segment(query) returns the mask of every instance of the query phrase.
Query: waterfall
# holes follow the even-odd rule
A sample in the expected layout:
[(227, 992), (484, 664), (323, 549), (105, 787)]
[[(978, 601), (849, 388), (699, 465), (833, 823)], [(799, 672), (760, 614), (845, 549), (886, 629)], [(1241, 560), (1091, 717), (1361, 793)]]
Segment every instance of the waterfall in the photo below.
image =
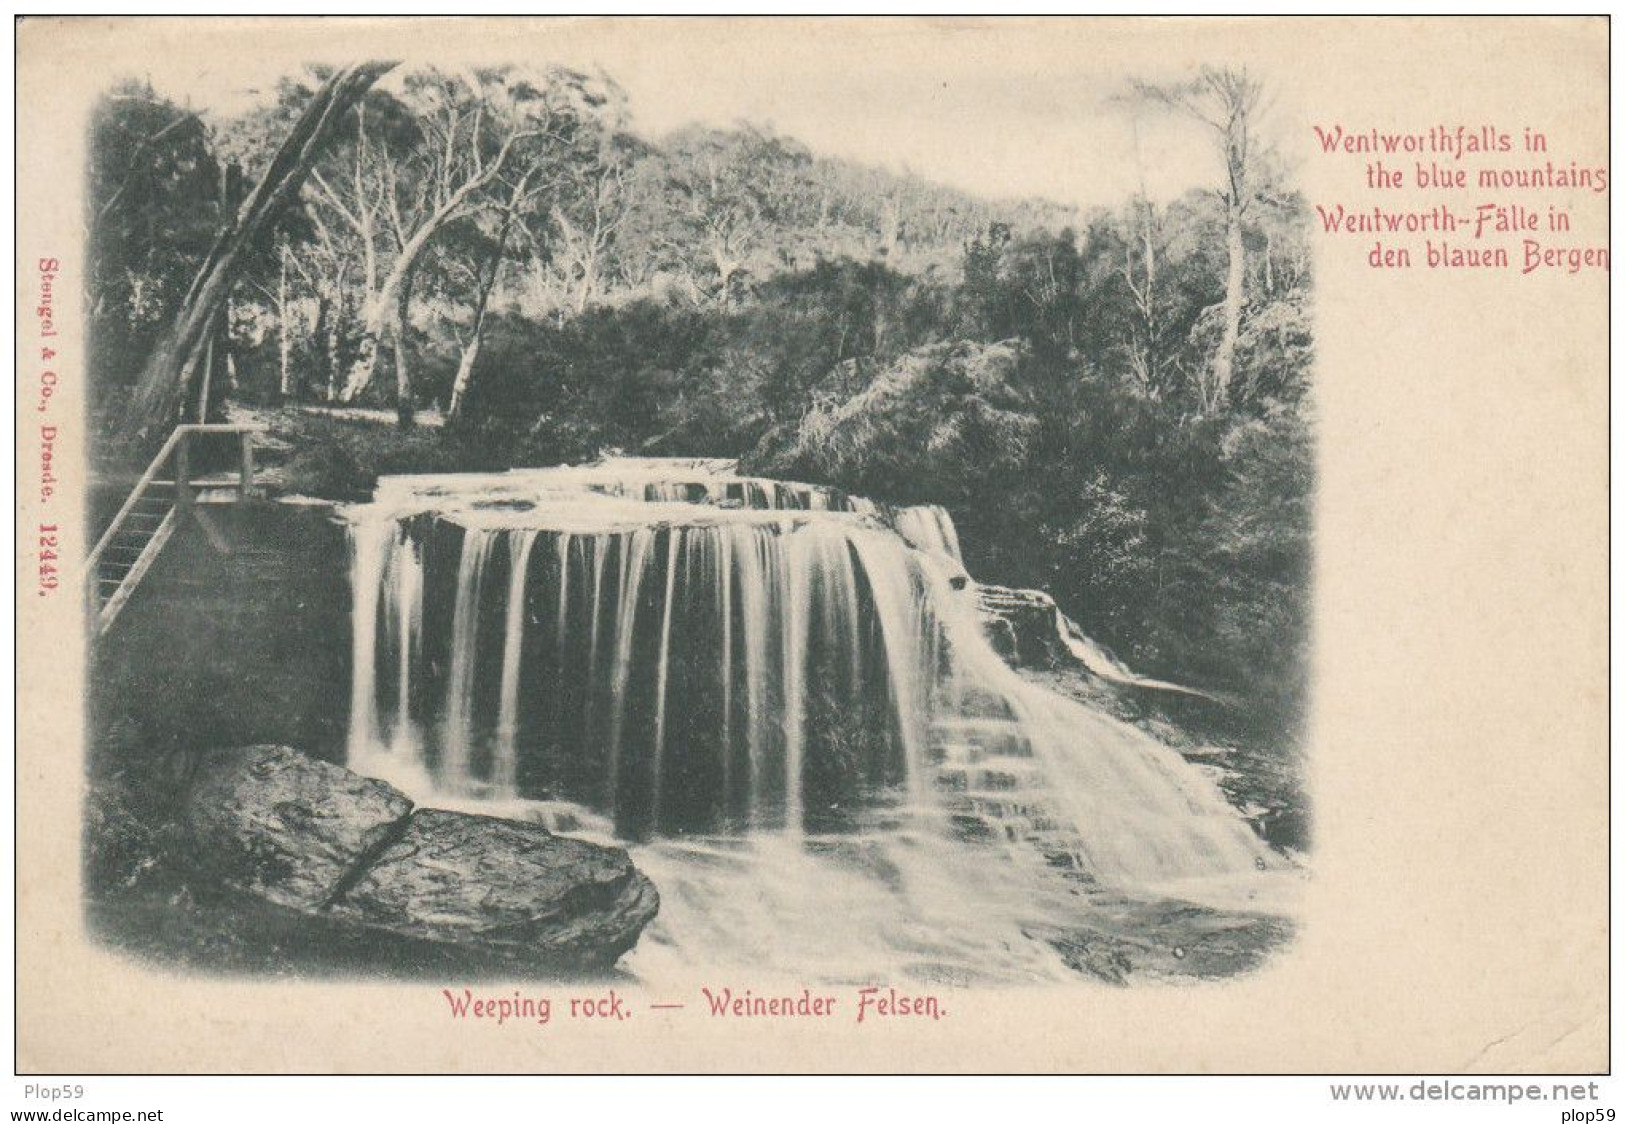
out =
[[(515, 532), (510, 537), (510, 579), (507, 593), (496, 748), (492, 771), (494, 787), (499, 795), (514, 796), (517, 767), (516, 742), (518, 719), (518, 699), (525, 613), (525, 597), (530, 557), (537, 533), (533, 528)], [(560, 536), (561, 551), (568, 551), (568, 536)], [(561, 580), (561, 591), (566, 587)]]
[(923, 505), (900, 509), (894, 514), (893, 521), (897, 531), (909, 544), (922, 551), (940, 555), (957, 564), (963, 564), (956, 527), (946, 510), (937, 505)]
[(395, 715), (391, 732), (391, 752), (404, 760), (417, 764), (418, 750), (411, 714), (411, 687), (414, 677), (414, 667), (420, 657), (422, 624), (422, 567), (416, 546), (410, 537), (397, 531), (394, 537), (388, 564), (388, 602), (391, 609), (389, 620), (393, 626), (390, 638), (397, 655)]
[[(410, 785), (423, 779), (422, 749), (412, 716), (413, 686), (420, 669), (423, 626), (423, 572), (418, 546), (405, 523), (388, 518), (368, 519), (351, 525), (351, 586), (353, 590), (351, 714), (347, 744), (348, 760), (369, 771), (386, 774)], [(393, 686), (380, 693), (379, 670), (392, 676)], [(393, 657), (380, 662), (380, 651)], [(385, 710), (393, 710), (386, 725)]]
[(731, 536), (734, 564), (738, 571), (741, 596), (740, 608), (744, 632), (744, 683), (747, 702), (747, 777), (748, 805), (752, 821), (759, 821), (762, 802), (761, 775), (766, 754), (767, 695), (768, 591), (762, 559), (766, 541), (753, 531), (746, 534)]
[(443, 712), (445, 716), (441, 746), (443, 758), (440, 774), (452, 791), (468, 790), (469, 764), (475, 738), (473, 692), (478, 652), (476, 648), (483, 581), (495, 534), (485, 529), (467, 529), (464, 535), (459, 560), (451, 642), (451, 657)]
[(609, 809), (612, 814), (616, 811), (619, 798), (625, 724), (632, 681), (632, 662), (636, 633), (636, 613), (653, 531), (639, 528), (622, 542), (622, 566), (619, 583), (619, 604), (614, 617), (616, 642), (612, 695), (613, 714), (610, 737), (610, 759), (608, 775)]
[(353, 655), (348, 754), (353, 762), (369, 757), (377, 741), (378, 712), (374, 689), (376, 671), (378, 611), (386, 559), (386, 547), (397, 535), (397, 525), (386, 517), (354, 522), (349, 531), (351, 551), (351, 584), (354, 602), (352, 612), (352, 651)]
[(676, 527), (667, 531), (668, 546), (665, 564), (665, 582), (662, 603), (662, 623), (660, 636), (657, 675), (654, 744), (651, 782), (652, 786), (652, 817), (658, 824), (666, 731), (667, 691), (670, 673), (671, 639), (673, 614), (675, 607), (676, 579), (682, 533)]
[(974, 587), (967, 589), (954, 522), (941, 507), (885, 508), (832, 489), (740, 477), (729, 462), (626, 458), (589, 466), (477, 475), (384, 478), (373, 501), (351, 512), (354, 672), (348, 753), (358, 767), (412, 766), (439, 792), (479, 800), (566, 801), (607, 815), (616, 833), (633, 840), (710, 835), (797, 840), (869, 823), (910, 823), (933, 838), (1007, 847), (1013, 854), (1105, 884), (1147, 886), (1250, 871), (1276, 861), (1204, 772), (1138, 729), (1033, 684), (1005, 665), (984, 635)]

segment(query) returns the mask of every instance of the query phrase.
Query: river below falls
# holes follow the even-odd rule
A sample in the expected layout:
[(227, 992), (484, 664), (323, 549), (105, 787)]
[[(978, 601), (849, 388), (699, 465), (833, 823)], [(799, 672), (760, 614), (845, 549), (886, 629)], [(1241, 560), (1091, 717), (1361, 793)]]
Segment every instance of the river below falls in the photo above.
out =
[[(876, 982), (992, 986), (1065, 983), (1108, 972), (1110, 978), (1231, 974), (1234, 964), (1210, 965), (1205, 944), (1220, 935), (1233, 959), (1237, 942), (1261, 956), (1285, 933), (1281, 923), (1266, 914), (1253, 915), (1165, 899), (1143, 903), (1073, 884), (969, 847), (943, 846), (931, 834), (893, 833), (788, 842), (707, 839), (634, 848), (634, 858), (662, 890), (662, 916), (624, 965), (649, 983), (736, 971), (748, 978), (855, 985)], [(1101, 962), (1068, 954), (1080, 951), (1104, 958)]]
[(878, 983), (995, 988), (1061, 984), (1175, 982), (1228, 977), (1257, 967), (1290, 938), (1305, 883), (1303, 871), (1285, 869), (1171, 883), (1131, 895), (1093, 884), (1086, 876), (1050, 867), (1022, 848), (952, 839), (931, 808), (915, 815), (895, 809), (844, 832), (796, 837), (765, 834), (661, 838), (639, 843), (616, 838), (601, 814), (561, 801), (463, 799), (438, 791), (422, 776), (391, 774), (382, 761), (373, 769), (429, 805), (540, 823), (563, 834), (625, 848), (661, 893), (660, 914), (618, 968), (649, 988), (732, 980), (758, 984), (853, 986)]

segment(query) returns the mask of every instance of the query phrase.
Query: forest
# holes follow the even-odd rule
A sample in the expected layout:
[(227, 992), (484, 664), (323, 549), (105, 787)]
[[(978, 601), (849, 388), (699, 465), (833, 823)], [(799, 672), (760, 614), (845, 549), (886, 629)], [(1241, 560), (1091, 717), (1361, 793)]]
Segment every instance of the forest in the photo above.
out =
[[(151, 451), (151, 423), (259, 410), (294, 447), (282, 487), (344, 500), (365, 497), (378, 474), (572, 463), (604, 453), (737, 457), (753, 472), (845, 488), (886, 502), (944, 504), (961, 528), (969, 571), (994, 582), (1047, 589), (1067, 612), (1137, 670), (1222, 695), (1273, 745), (1295, 744), (1307, 699), (1314, 457), (1308, 208), (1258, 127), (1269, 92), (1245, 71), (1216, 69), (1163, 85), (1128, 82), (1109, 111), (1181, 122), (1214, 182), (1165, 202), (1141, 192), (1091, 213), (1043, 200), (982, 199), (916, 176), (823, 155), (765, 126), (698, 127), (652, 138), (639, 133), (626, 97), (609, 75), (562, 69), (381, 67), (333, 101), (334, 74), (288, 77), (254, 109), (232, 116), (199, 112), (132, 80), (109, 90), (91, 127), (87, 302), (96, 469), (109, 476), (139, 471)], [(198, 321), (174, 387), (153, 380), (187, 318)], [(256, 206), (265, 216), (235, 248), (226, 233)]]

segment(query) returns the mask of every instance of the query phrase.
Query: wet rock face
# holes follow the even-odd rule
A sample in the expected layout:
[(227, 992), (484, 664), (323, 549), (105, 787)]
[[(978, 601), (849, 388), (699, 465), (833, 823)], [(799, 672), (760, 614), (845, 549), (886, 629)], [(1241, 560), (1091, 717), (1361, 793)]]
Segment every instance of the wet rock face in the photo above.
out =
[(608, 966), (631, 947), (658, 909), (659, 897), (652, 883), (634, 867), (624, 850), (556, 836), (536, 825), (450, 811), (422, 810), (332, 906), (332, 916), (426, 942), (474, 946), (495, 957), (522, 963), (538, 960), (578, 966)]
[(986, 632), (995, 649), (1006, 661), (1019, 668), (1049, 669), (1059, 666), (1068, 666), (1076, 662), (1068, 657), (1057, 640), (1057, 608), (1053, 599), (1040, 591), (1016, 589), (982, 584), (978, 586), (977, 593)]
[(281, 746), (257, 746), (211, 754), (202, 761), (181, 811), (184, 860), (227, 886), (290, 908), (313, 910), (325, 905), (349, 873), (370, 853), (382, 845), (412, 808), (411, 801), (393, 787)]
[(179, 811), (175, 858), (211, 884), (307, 917), (315, 940), (377, 939), (381, 948), (406, 946), (435, 952), (442, 962), (548, 971), (607, 967), (632, 947), (659, 907), (658, 893), (623, 850), (554, 835), (538, 825), (432, 809), (413, 810), (412, 801), (392, 787), (285, 747), (265, 745), (212, 753), (203, 758)]

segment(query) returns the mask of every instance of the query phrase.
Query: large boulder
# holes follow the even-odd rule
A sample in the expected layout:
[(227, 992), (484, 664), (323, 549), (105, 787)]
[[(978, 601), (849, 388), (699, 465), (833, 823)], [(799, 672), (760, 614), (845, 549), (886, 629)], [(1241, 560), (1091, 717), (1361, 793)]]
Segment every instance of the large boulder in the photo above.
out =
[(386, 784), (284, 747), (264, 745), (205, 754), (181, 804), (174, 847), (183, 865), (201, 877), (200, 888), (232, 891), (245, 909), (268, 903), (307, 925), (311, 947), (372, 945), (380, 958), (427, 963), (549, 971), (607, 967), (632, 947), (658, 910), (659, 894), (622, 849), (554, 835), (539, 825), (413, 806), (408, 797)]
[(202, 758), (181, 810), (183, 860), (227, 887), (294, 909), (315, 910), (324, 906), (367, 855), (380, 848), (411, 810), (413, 802), (391, 786), (281, 746), (263, 745), (212, 753)]
[(556, 836), (537, 825), (449, 811), (420, 810), (412, 816), (404, 832), (379, 855), (331, 908), (332, 916), (432, 944), (474, 947), (497, 959), (519, 963), (544, 962), (583, 967), (607, 966), (632, 947), (658, 909), (659, 897), (652, 883), (634, 867), (624, 850)]

